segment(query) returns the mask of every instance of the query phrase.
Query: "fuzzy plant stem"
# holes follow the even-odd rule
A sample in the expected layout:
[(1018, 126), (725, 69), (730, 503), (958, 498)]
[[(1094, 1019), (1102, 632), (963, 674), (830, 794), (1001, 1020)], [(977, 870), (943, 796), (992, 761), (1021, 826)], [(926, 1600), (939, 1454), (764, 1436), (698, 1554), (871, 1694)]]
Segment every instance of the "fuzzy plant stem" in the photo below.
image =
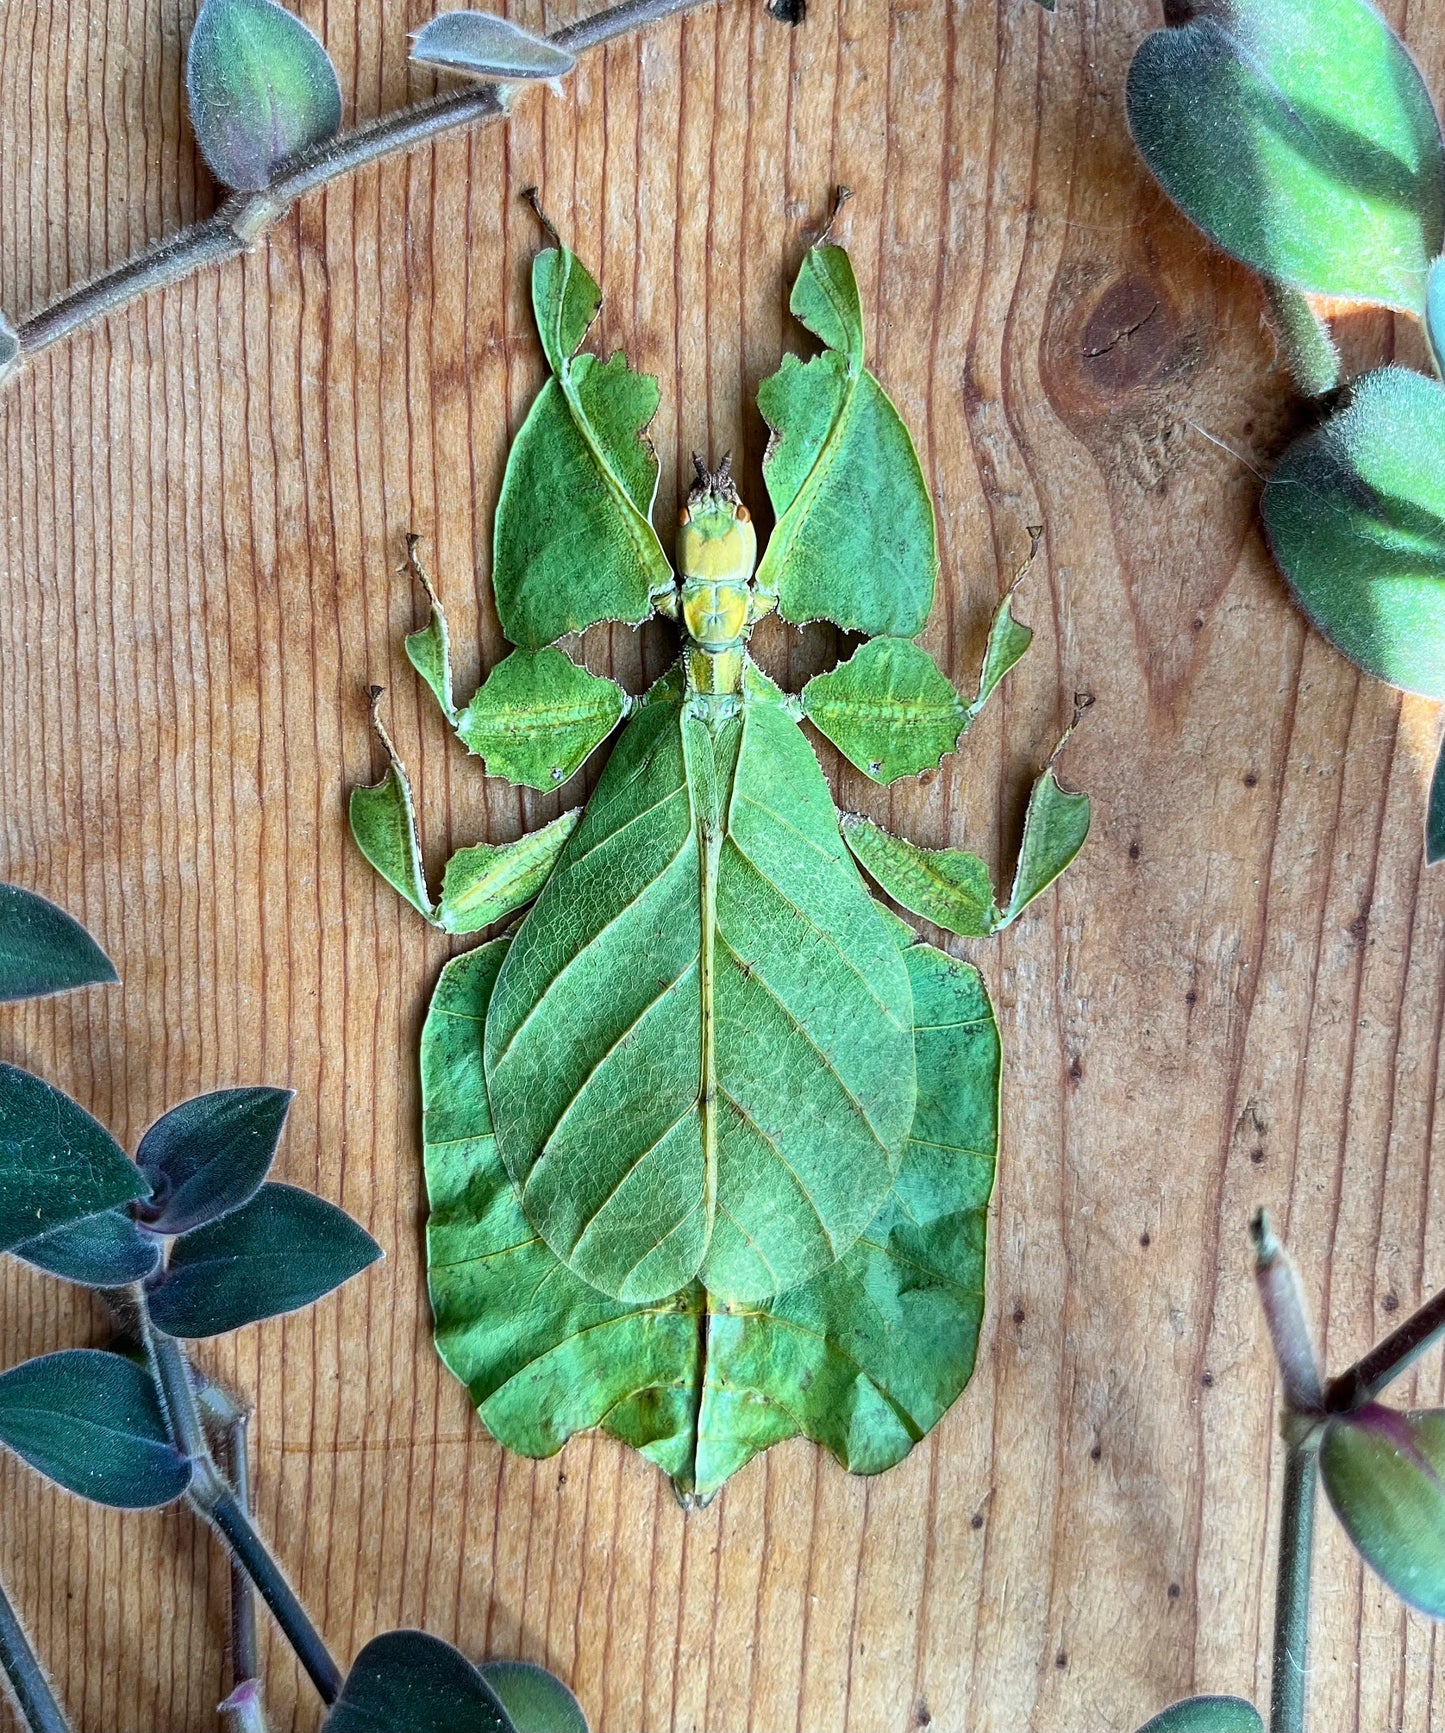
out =
[(143, 1290), (137, 1290), (145, 1343), (176, 1445), (191, 1460), (193, 1471), (187, 1500), (219, 1530), (235, 1559), (261, 1594), (323, 1702), (331, 1705), (341, 1691), (341, 1672), (290, 1585), (211, 1454), (190, 1369), (180, 1344), (156, 1328), (150, 1320)]
[(1262, 1209), (1250, 1225), (1256, 1256), (1256, 1283), (1278, 1365), (1284, 1410), (1283, 1428), (1287, 1443), (1277, 1573), (1271, 1690), (1270, 1733), (1304, 1733), (1305, 1724), (1314, 1521), (1318, 1475), (1318, 1422), (1324, 1411), (1324, 1393), (1297, 1274)]
[[(364, 166), (474, 124), (503, 117), (508, 109), (496, 83), (479, 83), (372, 120), (300, 155), (265, 191), (229, 196), (214, 214), (74, 290), (18, 326), (19, 360), (50, 346), (152, 290), (175, 283), (201, 268), (250, 251), (298, 198)], [(551, 42), (576, 54), (657, 22), (712, 4), (716, 0), (623, 0), (620, 4), (551, 34)]]
[(0, 1584), (0, 1665), (14, 1694), (22, 1720), (31, 1733), (70, 1733), (69, 1724), (4, 1588)]

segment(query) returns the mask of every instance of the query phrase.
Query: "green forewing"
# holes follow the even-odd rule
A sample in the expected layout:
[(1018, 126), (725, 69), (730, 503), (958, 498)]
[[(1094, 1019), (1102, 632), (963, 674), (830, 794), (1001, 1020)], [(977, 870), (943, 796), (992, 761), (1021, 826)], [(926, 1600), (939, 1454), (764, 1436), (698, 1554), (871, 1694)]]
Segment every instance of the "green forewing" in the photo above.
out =
[(486, 773), (541, 790), (552, 790), (573, 775), (625, 714), (628, 697), (615, 682), (587, 671), (554, 646), (535, 650), (516, 650), (496, 666), (461, 714), (456, 732), (468, 749), (484, 758)]
[(1445, 386), (1413, 372), (1390, 367), (1369, 375), (1358, 385), (1348, 406), (1286, 452), (1264, 491), (1263, 512), (1275, 556), (1310, 618), (1338, 649), (1373, 676), (1432, 698), (1445, 698), (1445, 476), (1438, 455), (1445, 440)]
[(1296, 289), (1422, 311), (1428, 265), (1445, 238), (1445, 154), (1430, 97), (1417, 68), (1379, 13), (1364, 0), (1229, 0), (1229, 4), (1190, 5), (1186, 23), (1151, 34), (1138, 51), (1128, 79), (1128, 121), (1141, 153), (1170, 196), (1220, 245), (1267, 276)]
[(887, 783), (937, 766), (943, 756), (953, 751), (972, 714), (927, 651), (906, 639), (883, 637), (864, 644), (843, 664), (810, 680), (802, 692), (803, 713), (857, 767), (876, 781)]
[(604, 619), (640, 623), (650, 612), (652, 594), (671, 583), (672, 572), (650, 520), (659, 467), (645, 434), (659, 403), (657, 381), (632, 371), (620, 353), (605, 362), (589, 354), (574, 357), (602, 301), (599, 287), (572, 253), (560, 247), (540, 253), (533, 269), (533, 297), (539, 332), (554, 376), (545, 383), (512, 446), (495, 517), (493, 587), (499, 618), (509, 641), (533, 650)]
[(506, 961), (486, 1031), (486, 1067), (501, 1152), (531, 1220), (558, 1255), (594, 1286), (632, 1301), (672, 1294), (699, 1271), (715, 1292), (734, 1298), (773, 1294), (806, 1279), (843, 1254), (871, 1220), (892, 1182), (912, 1115), (914, 1086), (908, 978), (888, 928), (849, 860), (817, 761), (774, 690), (754, 676), (740, 714), (712, 734), (679, 697), (648, 703), (622, 736), (586, 812)]
[(799, 1432), (823, 1444), (853, 1472), (879, 1472), (899, 1460), (938, 1420), (971, 1376), (982, 1313), (986, 1218), (996, 1150), (999, 1046), (987, 995), (974, 968), (921, 944), (903, 953), (916, 1019), (917, 1081), (915, 1114), (895, 1188), (851, 1250), (820, 1277), (759, 1303), (725, 1302), (694, 1281), (661, 1300), (627, 1305), (596, 1290), (561, 1263), (529, 1224), (496, 1150), (481, 1060), (482, 1030), (508, 941), (496, 941), (448, 964), (439, 983), (421, 1041), (431, 1289), (439, 1350), (500, 1442), (530, 1457), (552, 1454), (575, 1432), (600, 1425), (657, 1461), (687, 1494), (708, 1498), (760, 1449)]
[(777, 523), (759, 568), (758, 582), (777, 590), (781, 616), (797, 624), (822, 618), (863, 634), (911, 637), (921, 629), (931, 609), (937, 568), (936, 535), (931, 502), (911, 439), (894, 406), (865, 367), (861, 307), (851, 265), (844, 249), (828, 244), (808, 251), (791, 298), (792, 311), (827, 347), (806, 364), (791, 356), (759, 389), (759, 407), (773, 434), (763, 468)]

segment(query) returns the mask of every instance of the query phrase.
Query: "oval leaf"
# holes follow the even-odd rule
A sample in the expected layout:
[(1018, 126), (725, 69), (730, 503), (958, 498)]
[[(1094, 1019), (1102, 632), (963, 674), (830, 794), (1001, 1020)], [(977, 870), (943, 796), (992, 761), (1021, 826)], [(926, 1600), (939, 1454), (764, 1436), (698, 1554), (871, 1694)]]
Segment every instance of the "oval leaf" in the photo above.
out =
[(481, 11), (452, 11), (433, 18), (412, 37), (411, 59), (418, 63), (479, 78), (504, 81), (559, 78), (572, 70), (576, 62), (575, 56), (544, 37), (540, 37), (506, 20)]
[(175, 1240), (167, 1270), (150, 1295), (150, 1312), (158, 1328), (172, 1336), (191, 1338), (214, 1335), (308, 1305), (354, 1276), (382, 1255), (379, 1245), (344, 1211), (295, 1187), (268, 1183), (241, 1209)]
[(112, 1210), (74, 1222), (13, 1247), (15, 1256), (51, 1274), (79, 1284), (101, 1288), (121, 1287), (141, 1281), (154, 1273), (160, 1262), (160, 1243), (140, 1228), (126, 1211)]
[(894, 1191), (857, 1245), (821, 1276), (767, 1302), (733, 1308), (713, 1302), (697, 1282), (661, 1301), (631, 1305), (607, 1297), (565, 1268), (529, 1225), (497, 1152), (480, 1057), (487, 1010), (508, 942), (504, 938), (457, 958), (442, 973), (421, 1039), (425, 1158), (431, 1213), (428, 1228), (429, 1281), (439, 1353), (467, 1388), (490, 1432), (507, 1447), (534, 1458), (553, 1454), (575, 1432), (600, 1425), (656, 1462), (690, 1500), (706, 1500), (758, 1451), (800, 1432), (827, 1447), (852, 1472), (876, 1473), (898, 1462), (944, 1413), (971, 1376), (982, 1314), (987, 1214), (997, 1140), (999, 1041), (987, 995), (974, 968), (921, 944), (905, 952), (916, 1026), (917, 1106)]
[(34, 1075), (10, 1064), (0, 1064), (0, 1251), (64, 1225), (145, 1195), (148, 1189), (140, 1173), (106, 1129), (72, 1099)]
[(152, 1188), (152, 1197), (138, 1212), (154, 1234), (180, 1235), (239, 1207), (255, 1195), (269, 1170), (294, 1092), (279, 1088), (247, 1087), (213, 1092), (189, 1099), (166, 1113), (147, 1130), (137, 1151), (136, 1161)]
[(545, 1669), (529, 1663), (509, 1661), (483, 1663), (480, 1672), (499, 1698), (517, 1733), (589, 1733), (587, 1721), (575, 1696), (557, 1677)]
[(150, 1372), (120, 1356), (97, 1350), (68, 1350), (25, 1362), (0, 1376), (0, 1441), (48, 1479), (94, 1502), (121, 1508), (146, 1508), (168, 1503), (186, 1491), (191, 1475), (190, 1462), (173, 1446)]
[(1339, 1519), (1368, 1565), (1406, 1602), (1437, 1619), (1445, 1617), (1445, 1434), (1445, 1410), (1403, 1413), (1372, 1402), (1327, 1424), (1319, 1462), (1324, 1486)]
[(1222, 1695), (1202, 1695), (1179, 1701), (1163, 1710), (1140, 1729), (1138, 1733), (1264, 1733), (1264, 1722), (1252, 1704), (1241, 1698)]
[(757, 572), (758, 586), (777, 590), (781, 617), (798, 624), (824, 618), (850, 631), (907, 638), (920, 631), (931, 609), (938, 563), (932, 505), (912, 441), (895, 407), (864, 364), (862, 312), (851, 262), (841, 246), (809, 248), (791, 295), (791, 311), (826, 347), (806, 365), (793, 356), (759, 387), (758, 406), (773, 435), (762, 468), (777, 522)]
[(1127, 93), (1129, 123), (1138, 147), (1155, 176), (1191, 219), (1227, 251), (1266, 275), (1298, 290), (1423, 312), (1427, 268), (1445, 239), (1445, 150), (1430, 96), (1413, 61), (1373, 7), (1361, 0), (1233, 0), (1179, 7), (1187, 21), (1147, 37), (1130, 68)]
[(1262, 507), (1274, 554), (1308, 616), (1334, 646), (1365, 671), (1396, 686), (1437, 699), (1445, 697), (1445, 470), (1439, 455), (1445, 448), (1445, 386), (1408, 370), (1388, 367), (1361, 380), (1348, 407), (1289, 449), (1266, 485)]
[(112, 963), (83, 926), (47, 899), (14, 885), (0, 883), (0, 1001), (15, 1001), (99, 983), (113, 983), (119, 979)]
[(374, 1637), (359, 1653), (324, 1724), (325, 1733), (463, 1733), (514, 1733), (514, 1724), (479, 1670), (453, 1647), (419, 1630), (400, 1630)]
[(187, 92), (194, 134), (209, 169), (221, 183), (243, 192), (264, 190), (297, 154), (334, 136), (341, 126), (341, 96), (335, 68), (320, 41), (306, 25), (273, 0), (205, 0), (190, 39), (187, 67)]
[(496, 666), (460, 716), (456, 732), (468, 749), (484, 758), (486, 773), (543, 791), (554, 790), (574, 774), (626, 714), (629, 700), (620, 686), (577, 665), (560, 649), (549, 647), (536, 650), (517, 649)]

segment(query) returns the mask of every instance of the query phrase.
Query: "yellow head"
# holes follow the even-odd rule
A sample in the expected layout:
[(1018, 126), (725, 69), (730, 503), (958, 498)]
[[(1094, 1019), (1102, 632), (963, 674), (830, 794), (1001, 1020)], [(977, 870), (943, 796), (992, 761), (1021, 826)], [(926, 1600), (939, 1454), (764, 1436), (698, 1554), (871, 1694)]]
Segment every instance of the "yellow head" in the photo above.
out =
[(756, 535), (750, 517), (732, 482), (727, 458), (714, 474), (697, 458), (698, 479), (680, 516), (678, 543), (682, 620), (688, 636), (702, 649), (716, 653), (742, 644), (756, 614), (750, 584), (756, 560)]

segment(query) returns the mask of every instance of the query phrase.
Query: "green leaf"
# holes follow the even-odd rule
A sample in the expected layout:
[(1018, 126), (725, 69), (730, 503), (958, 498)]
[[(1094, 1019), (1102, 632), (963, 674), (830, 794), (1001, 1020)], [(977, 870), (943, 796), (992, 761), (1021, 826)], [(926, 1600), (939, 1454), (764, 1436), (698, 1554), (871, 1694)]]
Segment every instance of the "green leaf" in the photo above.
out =
[(801, 694), (803, 713), (858, 769), (883, 784), (935, 767), (955, 747), (972, 714), (937, 667), (930, 654), (905, 638), (876, 638), (862, 645), (847, 662), (810, 680)]
[(998, 929), (1001, 919), (989, 870), (979, 857), (958, 849), (923, 850), (859, 815), (847, 814), (841, 820), (842, 833), (853, 854), (891, 898), (911, 912), (960, 937), (982, 937)]
[(341, 1209), (298, 1188), (268, 1182), (240, 1209), (175, 1239), (165, 1274), (150, 1293), (150, 1311), (156, 1326), (169, 1335), (185, 1338), (212, 1336), (306, 1306), (344, 1283), (382, 1255), (379, 1245)]
[(454, 853), (445, 870), (438, 923), (448, 932), (460, 935), (479, 931), (536, 898), (582, 815), (579, 807), (560, 816), (557, 820), (506, 845), (474, 845)]
[(430, 688), (449, 723), (455, 728), (458, 718), (453, 693), (448, 622), (434, 587), (416, 557), (417, 536), (408, 535), (404, 569), (423, 586), (430, 608), (427, 626), (405, 636), (404, 646), (408, 659)]
[(1264, 1733), (1264, 1722), (1252, 1704), (1238, 1697), (1219, 1695), (1203, 1695), (1179, 1701), (1163, 1710), (1140, 1729), (1138, 1733)]
[(136, 1162), (152, 1188), (151, 1199), (140, 1208), (140, 1217), (155, 1234), (183, 1234), (242, 1206), (257, 1192), (270, 1168), (294, 1093), (287, 1089), (248, 1087), (211, 1092), (187, 1100), (165, 1114), (146, 1131), (137, 1152)]
[(0, 1252), (76, 1220), (146, 1195), (148, 1189), (140, 1173), (106, 1129), (72, 1099), (34, 1075), (12, 1065), (0, 1064)]
[(1064, 872), (1078, 854), (1087, 837), (1091, 822), (1091, 801), (1087, 795), (1063, 790), (1056, 779), (1052, 761), (1033, 786), (1026, 814), (1024, 833), (1010, 899), (997, 925), (1001, 928), (1008, 926)]
[(213, 175), (224, 184), (241, 192), (263, 191), (300, 152), (334, 137), (341, 125), (341, 96), (335, 68), (318, 38), (300, 20), (272, 0), (205, 0), (191, 35), (187, 65), (187, 94), (196, 140)]
[(360, 1651), (324, 1724), (325, 1733), (441, 1733), (517, 1733), (515, 1725), (478, 1669), (452, 1646), (419, 1630), (388, 1631), (372, 1640)]
[(1336, 647), (1366, 673), (1431, 698), (1445, 698), (1445, 470), (1439, 458), (1445, 447), (1445, 387), (1421, 375), (1394, 367), (1370, 374), (1356, 386), (1350, 405), (1288, 450), (1264, 490), (1263, 511), (1274, 554), (1310, 619)]
[(169, 1503), (182, 1495), (190, 1483), (191, 1463), (171, 1442), (154, 1384), (147, 1370), (118, 1355), (89, 1349), (61, 1351), (28, 1361), (0, 1375), (0, 1441), (48, 1479), (94, 1502), (118, 1508), (147, 1508)]
[(870, 1474), (894, 1465), (937, 1422), (971, 1376), (982, 1312), (986, 1221), (997, 1139), (999, 1043), (987, 996), (975, 969), (921, 944), (904, 953), (916, 1021), (917, 1105), (897, 1183), (868, 1229), (838, 1263), (800, 1288), (756, 1304), (728, 1304), (694, 1283), (660, 1301), (631, 1305), (609, 1298), (565, 1268), (528, 1223), (496, 1149), (480, 1057), (489, 1003), (509, 941), (498, 940), (449, 963), (439, 982), (422, 1038), (424, 1137), (431, 1216), (428, 1228), (429, 1281), (439, 1350), (499, 1442), (528, 1456), (549, 1456), (575, 1432), (601, 1425), (657, 1462), (690, 1498), (707, 1499), (760, 1449), (800, 1432), (829, 1448), (847, 1469)]
[(349, 804), (349, 819), (353, 837), (372, 867), (429, 921), (435, 923), (438, 915), (427, 885), (409, 780), (375, 708), (381, 689), (373, 688), (373, 724), (389, 762), (381, 782), (352, 789)]
[(0, 1001), (13, 1001), (59, 992), (91, 984), (114, 983), (118, 978), (115, 968), (85, 928), (64, 911), (41, 896), (9, 884), (0, 884)]
[(1230, 0), (1230, 4), (1181, 6), (1186, 22), (1147, 37), (1134, 60), (1126, 88), (1129, 123), (1137, 145), (1155, 176), (1191, 219), (1225, 249), (1263, 274), (1297, 290), (1422, 312), (1427, 268), (1445, 240), (1445, 152), (1431, 100), (1414, 62), (1377, 12), (1363, 0)]
[(456, 732), (468, 749), (484, 758), (486, 772), (522, 785), (550, 792), (573, 775), (628, 711), (627, 695), (615, 682), (588, 672), (555, 647), (536, 650), (516, 650), (496, 666), (460, 716)]
[(1011, 611), (1016, 583), (996, 609), (988, 638), (977, 694), (969, 710), (970, 721), (981, 712), (995, 689), (1028, 650), (1033, 640), (1033, 630), (1015, 619)]
[(932, 506), (911, 439), (891, 401), (865, 366), (861, 307), (851, 265), (843, 248), (828, 244), (808, 250), (792, 294), (791, 310), (827, 347), (806, 365), (793, 356), (759, 388), (759, 407), (774, 436), (764, 461), (764, 476), (778, 520), (757, 573), (758, 587), (777, 590), (781, 616), (798, 624), (821, 618), (860, 633), (910, 638), (921, 629), (931, 609), (938, 561)]
[(1442, 743), (1431, 784), (1427, 814), (1426, 837), (1427, 864), (1435, 865), (1445, 858), (1445, 742)]
[(483, 1664), (480, 1670), (483, 1677), (497, 1694), (518, 1733), (588, 1733), (587, 1721), (575, 1696), (555, 1675), (533, 1664), (513, 1661), (496, 1661)]
[(533, 650), (604, 619), (638, 624), (650, 614), (654, 594), (671, 586), (673, 573), (650, 521), (659, 468), (645, 433), (658, 408), (657, 381), (632, 372), (620, 352), (605, 363), (589, 353), (573, 358), (601, 304), (600, 290), (573, 253), (561, 247), (539, 253), (533, 268), (533, 300), (540, 337), (554, 376), (545, 383), (511, 449), (495, 518), (493, 588), (502, 629), (511, 642)]
[(1321, 1476), (1329, 1499), (1350, 1539), (1373, 1570), (1407, 1603), (1437, 1619), (1445, 1617), (1445, 1438), (1445, 1410), (1401, 1412), (1371, 1403), (1327, 1423), (1320, 1455)]
[(410, 58), (417, 63), (488, 80), (514, 81), (558, 78), (572, 71), (577, 57), (556, 44), (502, 18), (477, 11), (441, 12), (413, 35)]
[(500, 981), (486, 1033), (486, 1069), (502, 1156), (536, 1229), (584, 1281), (633, 1301), (671, 1295), (698, 1272), (719, 1295), (751, 1299), (797, 1285), (837, 1259), (867, 1226), (893, 1184), (914, 1107), (908, 978), (892, 936), (850, 862), (818, 763), (776, 687), (751, 673), (739, 712), (711, 729), (682, 701), (648, 703), (624, 731), (577, 829), (523, 926)]
[(103, 1288), (121, 1287), (144, 1280), (154, 1272), (160, 1263), (160, 1245), (157, 1239), (140, 1228), (127, 1212), (117, 1209), (86, 1217), (12, 1247), (15, 1256), (49, 1273), (81, 1285)]

